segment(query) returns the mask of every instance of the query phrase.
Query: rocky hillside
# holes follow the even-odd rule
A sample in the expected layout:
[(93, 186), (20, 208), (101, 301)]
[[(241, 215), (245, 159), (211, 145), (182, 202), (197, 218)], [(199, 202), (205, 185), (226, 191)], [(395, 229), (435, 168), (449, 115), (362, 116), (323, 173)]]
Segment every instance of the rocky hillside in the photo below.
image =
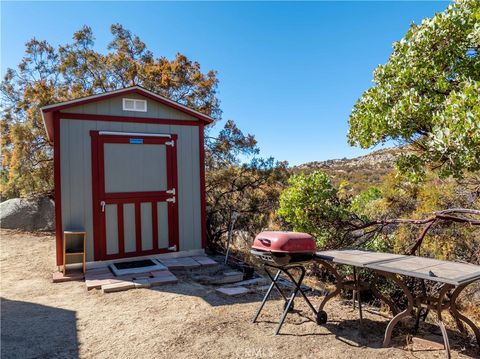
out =
[(293, 169), (294, 172), (303, 172), (308, 173), (316, 170), (320, 170), (329, 174), (337, 185), (343, 181), (348, 181), (353, 191), (360, 191), (372, 185), (379, 184), (384, 176), (389, 173), (394, 169), (395, 163), (402, 150), (398, 148), (378, 150), (366, 155), (350, 159), (336, 159), (324, 161), (315, 161), (296, 166)]

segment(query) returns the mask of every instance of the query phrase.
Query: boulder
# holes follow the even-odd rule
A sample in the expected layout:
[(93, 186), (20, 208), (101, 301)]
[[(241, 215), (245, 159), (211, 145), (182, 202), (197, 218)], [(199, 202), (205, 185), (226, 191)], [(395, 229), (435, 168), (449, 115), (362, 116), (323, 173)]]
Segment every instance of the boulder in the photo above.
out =
[(54, 201), (47, 197), (40, 197), (36, 198), (14, 198), (0, 203), (0, 227), (7, 229), (15, 229), (27, 231), (53, 231), (55, 227), (55, 220)]

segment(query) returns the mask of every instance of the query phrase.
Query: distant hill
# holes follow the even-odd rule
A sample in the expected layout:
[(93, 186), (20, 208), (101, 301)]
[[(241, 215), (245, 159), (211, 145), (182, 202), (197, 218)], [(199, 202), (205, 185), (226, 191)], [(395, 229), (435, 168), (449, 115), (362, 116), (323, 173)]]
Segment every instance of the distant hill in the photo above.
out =
[(395, 166), (395, 162), (402, 152), (401, 148), (386, 149), (378, 150), (366, 155), (350, 159), (345, 158), (341, 159), (335, 159), (324, 161), (318, 161), (310, 162), (296, 166), (291, 169), (295, 172), (300, 172), (309, 173), (316, 170), (320, 170), (329, 174), (336, 185), (343, 181), (347, 181), (351, 184), (352, 191), (357, 192), (365, 189), (372, 185), (378, 184), (382, 181), (382, 177), (391, 172)]

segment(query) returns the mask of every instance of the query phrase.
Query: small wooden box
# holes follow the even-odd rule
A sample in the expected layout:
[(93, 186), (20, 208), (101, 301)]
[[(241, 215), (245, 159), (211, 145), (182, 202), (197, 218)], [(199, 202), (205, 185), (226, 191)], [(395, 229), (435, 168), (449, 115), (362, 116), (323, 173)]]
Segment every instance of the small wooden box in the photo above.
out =
[(85, 274), (86, 266), (86, 237), (87, 235), (85, 231), (80, 231), (72, 230), (70, 231), (64, 231), (63, 236), (63, 273), (65, 276), (66, 270), (66, 264), (78, 263), (80, 262), (74, 262), (68, 261), (71, 259), (77, 257), (82, 257), (82, 270)]

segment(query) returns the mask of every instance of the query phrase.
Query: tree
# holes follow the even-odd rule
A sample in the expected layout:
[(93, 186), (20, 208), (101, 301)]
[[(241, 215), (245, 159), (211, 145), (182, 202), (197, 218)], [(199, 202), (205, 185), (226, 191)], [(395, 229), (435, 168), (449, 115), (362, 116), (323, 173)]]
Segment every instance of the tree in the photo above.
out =
[(443, 13), (437, 13), (432, 19), (424, 19), (420, 25), (413, 24), (403, 39), (393, 44), (393, 52), (385, 65), (378, 66), (374, 73), (374, 86), (366, 91), (355, 105), (349, 119), (350, 126), (348, 137), (350, 144), (368, 148), (390, 140), (395, 140), (410, 145), (411, 152), (402, 156), (396, 165), (402, 170), (407, 170), (413, 179), (421, 179), (425, 174), (426, 167), (438, 170), (442, 176), (452, 175), (460, 177), (467, 171), (476, 171), (480, 169), (480, 87), (480, 2), (476, 0), (463, 0), (450, 5)]
[[(111, 25), (112, 40), (108, 47), (109, 52), (105, 54), (93, 50), (94, 38), (91, 28), (85, 26), (74, 34), (72, 43), (55, 48), (46, 42), (33, 39), (27, 43), (25, 56), (16, 70), (9, 68), (0, 86), (2, 105), (1, 134), (3, 139), (2, 154), (3, 159), (1, 176), (3, 197), (23, 196), (40, 192), (47, 192), (53, 190), (52, 150), (47, 140), (39, 109), (44, 105), (134, 85), (139, 85), (221, 121), (221, 112), (216, 94), (218, 83), (215, 71), (202, 72), (199, 64), (178, 53), (172, 61), (162, 57), (155, 58), (142, 41), (120, 25)], [(259, 150), (253, 135), (243, 133), (231, 120), (226, 122), (217, 137), (206, 136), (207, 237), (211, 242), (218, 243), (226, 231), (233, 210), (239, 212), (238, 228), (254, 233), (258, 228), (266, 227), (278, 199), (279, 191), (286, 175), (286, 163), (277, 163), (272, 159), (258, 159)]]
[(320, 171), (315, 171), (310, 174), (306, 175), (302, 173), (291, 176), (288, 181), (288, 187), (280, 194), (280, 203), (277, 214), (296, 231), (305, 232), (313, 235), (320, 246), (329, 247), (335, 247), (343, 243), (348, 231), (345, 225), (348, 221), (351, 215), (347, 207), (347, 203), (341, 200), (338, 196), (338, 191), (333, 185), (328, 175)]
[(45, 41), (33, 39), (26, 44), (25, 56), (16, 69), (8, 69), (0, 86), (2, 115), (0, 130), (3, 141), (2, 152), (2, 196), (5, 198), (41, 192), (51, 191), (53, 187), (52, 150), (47, 140), (39, 109), (45, 105), (134, 85), (138, 85), (218, 119), (222, 117), (216, 93), (218, 82), (215, 71), (202, 72), (199, 64), (178, 53), (172, 61), (164, 57), (155, 58), (142, 41), (120, 25), (116, 24), (111, 26), (112, 40), (108, 47), (109, 51), (106, 55), (93, 50), (94, 38), (91, 27), (85, 26), (74, 34), (72, 43), (55, 48)]
[(277, 206), (279, 196), (288, 175), (287, 162), (276, 162), (273, 158), (263, 159), (258, 157), (259, 150), (255, 138), (251, 135), (246, 135), (237, 127), (233, 121), (227, 121), (224, 127), (216, 137), (207, 136), (206, 171), (207, 227), (208, 242), (211, 246), (217, 248), (222, 246), (222, 240), (228, 231), (233, 212), (237, 212), (238, 216), (236, 227), (253, 235), (270, 225), (272, 214)]

